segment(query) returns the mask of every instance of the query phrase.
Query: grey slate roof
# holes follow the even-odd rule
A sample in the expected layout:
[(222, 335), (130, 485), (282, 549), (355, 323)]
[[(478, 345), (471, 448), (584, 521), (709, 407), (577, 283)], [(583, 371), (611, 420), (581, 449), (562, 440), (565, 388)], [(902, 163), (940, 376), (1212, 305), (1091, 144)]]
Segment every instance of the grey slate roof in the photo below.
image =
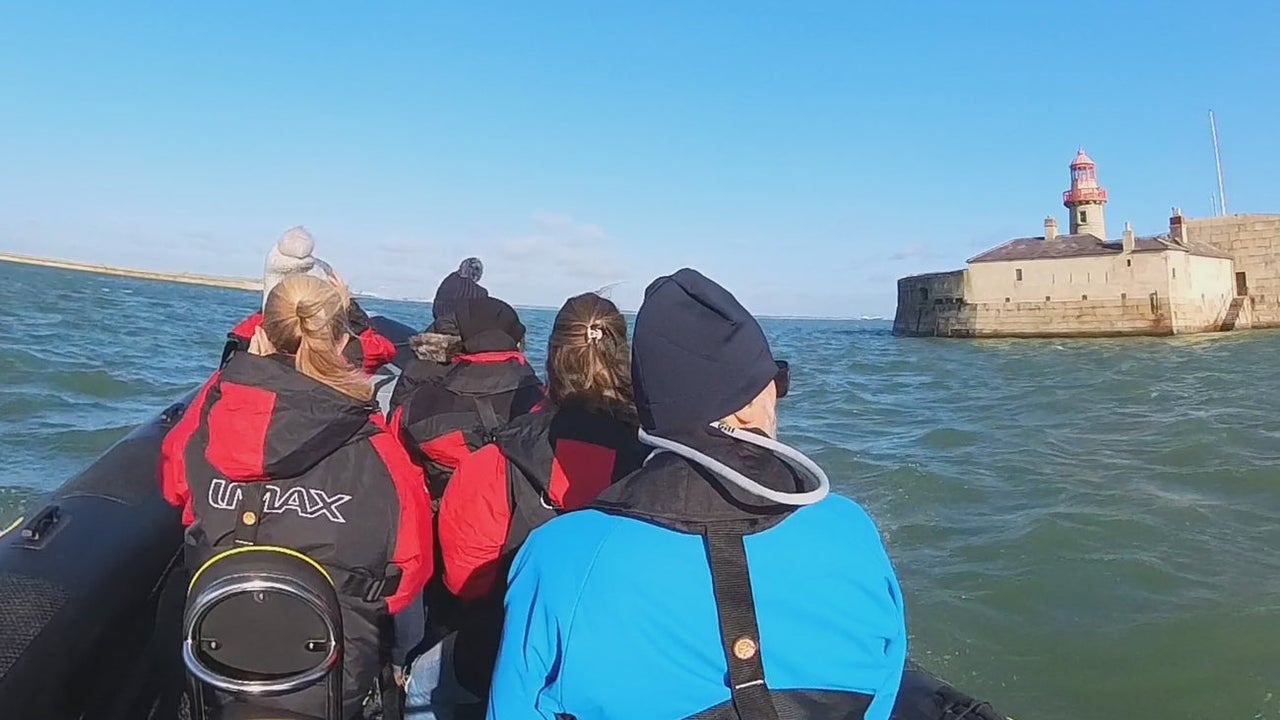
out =
[[(1104, 241), (1091, 234), (1070, 234), (1058, 236), (1051, 240), (1040, 237), (1017, 238), (969, 259), (968, 263), (1048, 259), (1120, 254), (1123, 249), (1121, 240)], [(1158, 252), (1167, 251), (1188, 252), (1195, 255), (1228, 259), (1232, 256), (1205, 244), (1191, 242), (1186, 245), (1177, 244), (1168, 234), (1153, 236), (1136, 237), (1134, 252)]]

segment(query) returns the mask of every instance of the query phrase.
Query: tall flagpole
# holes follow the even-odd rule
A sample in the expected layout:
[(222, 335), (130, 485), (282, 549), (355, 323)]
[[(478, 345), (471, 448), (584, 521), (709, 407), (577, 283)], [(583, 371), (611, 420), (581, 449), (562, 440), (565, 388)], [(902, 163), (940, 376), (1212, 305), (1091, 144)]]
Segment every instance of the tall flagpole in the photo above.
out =
[(1218, 134), (1216, 128), (1216, 123), (1213, 111), (1209, 110), (1209, 116), (1214, 146), (1215, 158), (1218, 179), (1219, 191), (1218, 197), (1222, 216), (1227, 214), (1227, 202), (1225, 191), (1222, 166), (1220, 154)]

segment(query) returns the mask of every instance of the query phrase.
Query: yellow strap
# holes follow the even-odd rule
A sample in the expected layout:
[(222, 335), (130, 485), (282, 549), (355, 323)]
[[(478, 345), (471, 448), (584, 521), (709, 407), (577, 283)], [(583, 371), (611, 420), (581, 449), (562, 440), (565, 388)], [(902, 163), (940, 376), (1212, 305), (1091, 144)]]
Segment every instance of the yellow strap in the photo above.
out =
[(307, 555), (285, 547), (266, 545), (253, 545), (233, 548), (219, 553), (208, 560), (194, 573), (189, 585), (188, 592), (193, 588), (203, 572), (215, 562), (234, 555), (255, 551), (276, 552), (303, 560), (320, 572), (332, 585), (334, 581), (326, 569)]
[(0, 530), (0, 537), (2, 537), (10, 532), (16, 528), (22, 523), (25, 518), (24, 517), (20, 517), (15, 520), (9, 525), (2, 530)]

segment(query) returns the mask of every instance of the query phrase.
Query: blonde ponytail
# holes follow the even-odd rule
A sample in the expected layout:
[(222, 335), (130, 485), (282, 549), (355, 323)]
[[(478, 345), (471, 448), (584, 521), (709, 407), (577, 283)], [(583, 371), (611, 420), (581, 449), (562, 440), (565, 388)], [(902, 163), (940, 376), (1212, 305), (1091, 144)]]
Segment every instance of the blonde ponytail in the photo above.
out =
[(363, 402), (372, 400), (373, 390), (369, 379), (342, 356), (340, 347), (345, 337), (350, 342), (359, 341), (351, 337), (347, 317), (347, 303), (339, 290), (330, 283), (310, 275), (294, 274), (288, 276), (270, 292), (264, 310), (263, 331), (278, 351), (294, 355), (296, 369), (303, 374), (344, 394)]

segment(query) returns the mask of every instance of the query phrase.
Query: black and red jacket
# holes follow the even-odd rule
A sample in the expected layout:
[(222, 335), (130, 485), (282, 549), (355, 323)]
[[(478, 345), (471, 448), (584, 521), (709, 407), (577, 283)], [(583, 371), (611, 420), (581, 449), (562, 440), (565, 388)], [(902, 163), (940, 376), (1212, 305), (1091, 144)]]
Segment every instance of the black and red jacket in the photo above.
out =
[(467, 457), (458, 467), (439, 504), (437, 540), (442, 551), (444, 582), (451, 592), (466, 600), (476, 600), (500, 589), (504, 563), (524, 541), (530, 531), (564, 511), (582, 508), (612, 483), (640, 468), (651, 449), (638, 442), (636, 425), (583, 409), (549, 409), (514, 419), (495, 434), (493, 442)]
[(454, 357), (466, 353), (452, 317), (436, 319), (424, 332), (410, 337), (408, 341), (414, 357), (402, 370), (390, 396), (390, 406), (394, 411), (421, 385), (438, 380), (446, 374)]
[(441, 497), (454, 469), (465, 456), (487, 443), (492, 433), (515, 417), (535, 411), (545, 399), (540, 380), (521, 352), (513, 351), (456, 355), (447, 372), (417, 386), (394, 412), (391, 423), (396, 427), (411, 456), (425, 468), (432, 497)]
[[(372, 374), (395, 358), (396, 350), (394, 343), (377, 332), (369, 323), (368, 316), (353, 299), (349, 305), (348, 320), (354, 340), (359, 342), (349, 342), (344, 350), (344, 356), (354, 365), (361, 368), (368, 374)], [(228, 334), (228, 339), (223, 351), (222, 364), (226, 363), (234, 353), (247, 351), (255, 331), (263, 322), (263, 312), (257, 312), (237, 324)]]
[(342, 603), (345, 644), (344, 691), (349, 718), (386, 662), (387, 638), (381, 631), (386, 615), (404, 610), (421, 592), (433, 570), (432, 521), (423, 475), (386, 427), (373, 403), (361, 403), (296, 371), (287, 356), (260, 357), (239, 352), (206, 385), (163, 443), (161, 473), (162, 493), (170, 503), (182, 507), (186, 533), (186, 563), (193, 572), (215, 554), (231, 547), (242, 483), (264, 483), (264, 512), (258, 526), (257, 543), (285, 546), (304, 553), (324, 566), (334, 579)]
[(640, 468), (650, 449), (639, 443), (636, 425), (602, 414), (568, 408), (556, 410), (550, 409), (516, 418), (495, 434), (494, 441), (461, 461), (441, 501), (437, 521), (437, 538), (443, 562), (443, 580), (450, 592), (468, 602), (459, 612), (457, 641), (454, 649), (455, 675), (462, 685), (482, 698), (487, 694), (499, 645), (506, 574), (514, 555), (532, 530), (565, 511), (578, 509), (592, 502), (601, 491)]

